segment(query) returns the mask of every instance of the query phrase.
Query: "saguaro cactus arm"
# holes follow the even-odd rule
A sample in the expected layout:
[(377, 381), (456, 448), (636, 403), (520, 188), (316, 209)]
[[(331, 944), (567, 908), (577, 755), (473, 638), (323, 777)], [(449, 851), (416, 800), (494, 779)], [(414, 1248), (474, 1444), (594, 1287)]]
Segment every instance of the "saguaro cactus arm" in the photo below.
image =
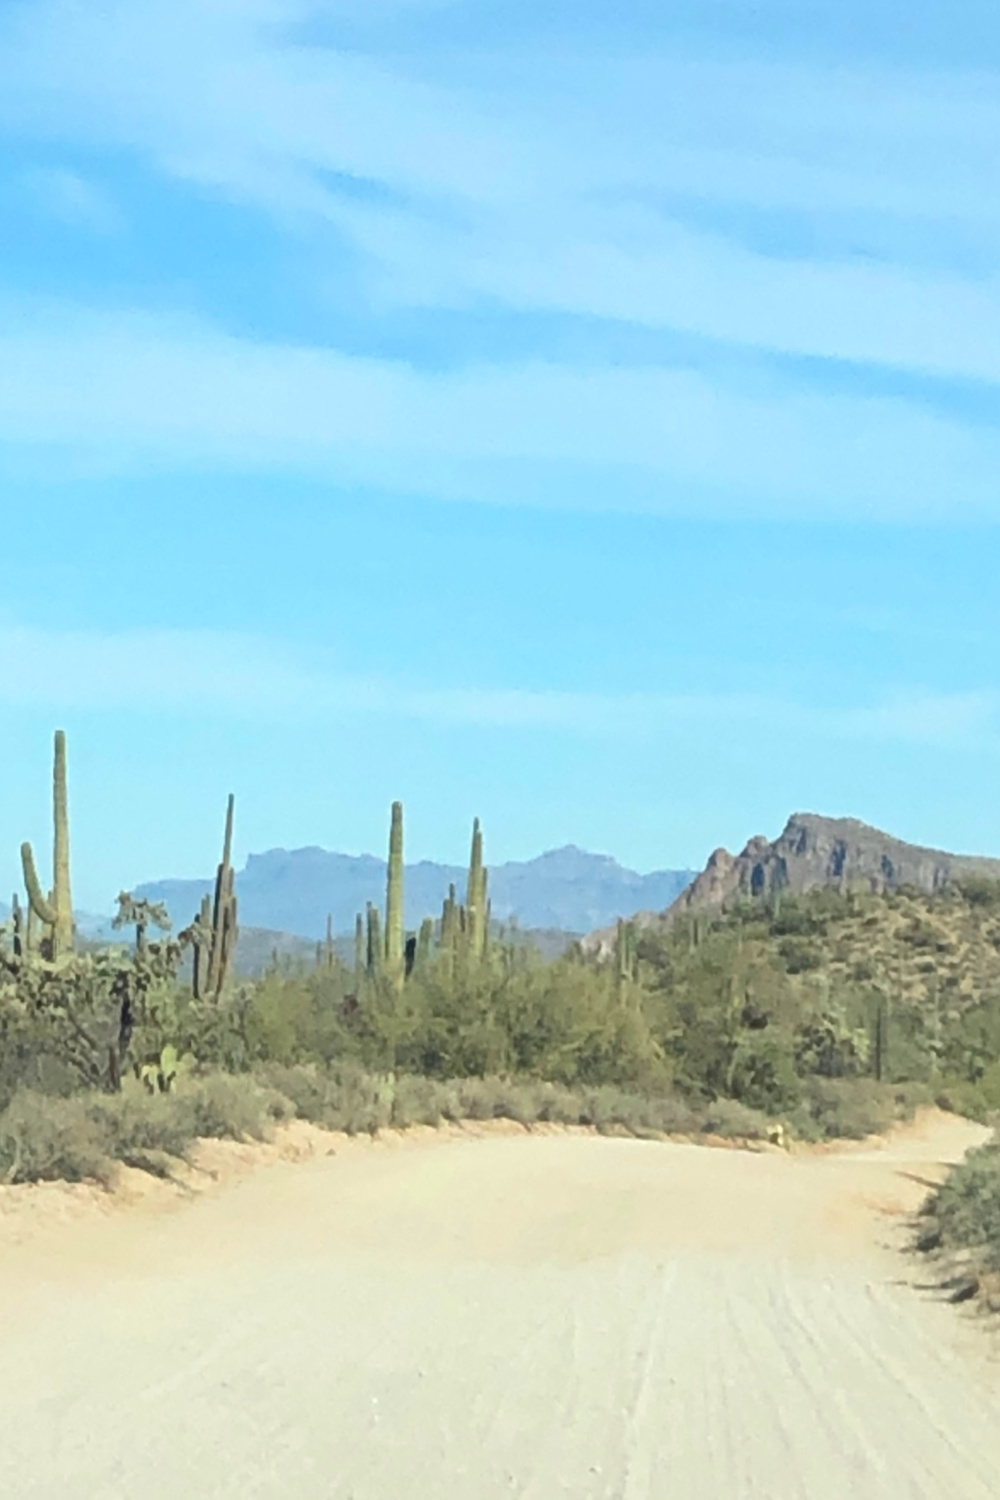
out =
[(238, 933), (235, 888), (235, 875), (231, 863), (234, 815), (234, 795), (228, 797), (222, 862), (218, 866), (212, 910), (211, 944), (207, 962), (206, 989), (209, 994), (217, 997), (222, 992)]
[(41, 921), (50, 926), (54, 926), (56, 921), (55, 905), (46, 898), (38, 876), (31, 842), (25, 841), (21, 846), (21, 854), (25, 885), (31, 907)]

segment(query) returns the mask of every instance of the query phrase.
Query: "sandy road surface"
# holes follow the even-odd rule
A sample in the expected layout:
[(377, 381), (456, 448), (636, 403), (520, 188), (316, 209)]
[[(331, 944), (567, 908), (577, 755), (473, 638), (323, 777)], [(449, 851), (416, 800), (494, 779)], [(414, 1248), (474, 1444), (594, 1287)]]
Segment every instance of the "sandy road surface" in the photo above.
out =
[(271, 1167), (218, 1195), (171, 1214), (140, 1210), (73, 1226), (0, 1252), (0, 1494), (12, 1500), (272, 1500), (558, 1500), (996, 1500), (1000, 1492), (1000, 1369), (981, 1330), (900, 1280), (920, 1273), (889, 1247), (903, 1211), (918, 1204), (928, 1181), (982, 1135), (974, 1127), (934, 1116), (884, 1150), (801, 1157), (569, 1136), (513, 1136), (339, 1152), (335, 1158)]

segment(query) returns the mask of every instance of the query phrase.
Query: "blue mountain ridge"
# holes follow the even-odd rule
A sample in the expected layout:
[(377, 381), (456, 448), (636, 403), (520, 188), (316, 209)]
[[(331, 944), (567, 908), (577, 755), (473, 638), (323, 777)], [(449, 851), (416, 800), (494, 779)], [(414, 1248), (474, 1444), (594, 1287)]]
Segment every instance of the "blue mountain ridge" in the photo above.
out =
[[(522, 862), (514, 861), (489, 868), (493, 919), (505, 923), (515, 919), (523, 929), (553, 929), (582, 934), (644, 909), (660, 910), (670, 905), (696, 875), (692, 870), (662, 870), (643, 875), (625, 868), (610, 856), (593, 854), (570, 845)], [(338, 936), (353, 932), (356, 913), (363, 912), (368, 901), (384, 906), (387, 868), (385, 860), (366, 854), (354, 856), (311, 847), (289, 851), (280, 848), (250, 855), (236, 882), (241, 926), (262, 928), (316, 939), (325, 935), (328, 913)], [(414, 929), (425, 916), (438, 914), (451, 882), (464, 900), (466, 868), (424, 861), (405, 866), (405, 920)], [(165, 904), (176, 927), (184, 925), (194, 916), (203, 895), (212, 888), (213, 877), (201, 879), (150, 881), (137, 887), (136, 894)]]

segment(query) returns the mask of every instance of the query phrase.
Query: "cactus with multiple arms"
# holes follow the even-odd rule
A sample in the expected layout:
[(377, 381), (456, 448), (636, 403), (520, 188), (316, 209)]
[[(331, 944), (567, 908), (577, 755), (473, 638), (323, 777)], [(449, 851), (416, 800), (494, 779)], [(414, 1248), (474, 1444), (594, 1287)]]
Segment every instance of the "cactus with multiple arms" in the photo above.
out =
[[(433, 948), (435, 923), (432, 918), (425, 919), (418, 932), (407, 940), (405, 928), (404, 882), (403, 807), (399, 801), (392, 804), (384, 934), (380, 910), (369, 901), (365, 918), (358, 914), (355, 932), (355, 974), (358, 984), (363, 976), (371, 980), (384, 975), (399, 989), (411, 974), (425, 970)], [(450, 886), (441, 911), (437, 950), (448, 974), (454, 975), (457, 963), (478, 963), (490, 954), (491, 905), (488, 894), (488, 873), (483, 864), (483, 841), (479, 819), (474, 820), (466, 905), (458, 903), (455, 885)]]
[(147, 950), (147, 929), (151, 925), (164, 932), (170, 931), (171, 925), (170, 918), (164, 903), (152, 903), (144, 898), (137, 899), (129, 892), (121, 892), (118, 898), (118, 912), (111, 925), (117, 929), (127, 926), (134, 926), (136, 931), (136, 954), (143, 955)]
[(22, 843), (21, 852), (25, 883), (31, 912), (48, 927), (48, 955), (54, 962), (73, 951), (74, 930), (70, 878), (68, 806), (65, 733), (59, 729), (54, 737), (53, 797), (54, 827), (53, 860), (54, 884), (48, 898), (44, 893), (37, 871), (32, 847), (29, 842)]

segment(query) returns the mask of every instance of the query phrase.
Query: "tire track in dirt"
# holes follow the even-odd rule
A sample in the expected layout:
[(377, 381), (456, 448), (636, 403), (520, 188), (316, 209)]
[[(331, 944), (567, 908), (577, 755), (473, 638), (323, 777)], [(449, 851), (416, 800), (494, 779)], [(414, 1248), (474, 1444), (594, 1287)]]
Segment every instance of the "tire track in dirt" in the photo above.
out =
[(505, 1136), (279, 1165), (173, 1214), (141, 1208), (0, 1252), (0, 1493), (14, 1500), (127, 1500), (279, 1500), (501, 1500), (707, 1500), (994, 1500), (1000, 1490), (1000, 1366), (978, 1328), (902, 1283), (914, 1272), (884, 1241), (947, 1162), (982, 1137), (976, 1128), (932, 1114), (881, 1148), (791, 1158), (581, 1136)]

